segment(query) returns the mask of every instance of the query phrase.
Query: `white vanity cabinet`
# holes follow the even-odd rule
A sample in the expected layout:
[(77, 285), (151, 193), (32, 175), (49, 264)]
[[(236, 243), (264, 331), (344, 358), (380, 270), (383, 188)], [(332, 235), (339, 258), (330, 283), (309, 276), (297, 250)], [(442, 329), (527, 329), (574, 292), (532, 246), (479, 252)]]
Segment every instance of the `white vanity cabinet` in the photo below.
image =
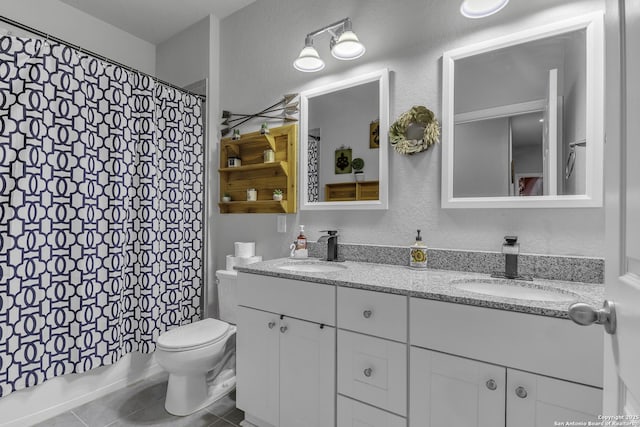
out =
[(337, 376), (338, 406), (337, 427), (366, 426), (406, 426), (407, 406), (407, 318), (408, 298), (404, 296), (342, 287), (337, 288), (337, 319), (338, 329), (337, 352)]
[(247, 420), (260, 427), (276, 426), (281, 427), (323, 427), (335, 425), (335, 287), (331, 286), (271, 277), (239, 273), (238, 278), (237, 385), (237, 407), (245, 411)]
[(597, 415), (602, 413), (602, 332), (591, 328), (582, 328), (566, 320), (442, 302), (412, 298), (410, 304), (410, 427), (423, 427), (473, 426), (540, 427), (553, 426), (554, 422), (579, 421), (597, 421)]

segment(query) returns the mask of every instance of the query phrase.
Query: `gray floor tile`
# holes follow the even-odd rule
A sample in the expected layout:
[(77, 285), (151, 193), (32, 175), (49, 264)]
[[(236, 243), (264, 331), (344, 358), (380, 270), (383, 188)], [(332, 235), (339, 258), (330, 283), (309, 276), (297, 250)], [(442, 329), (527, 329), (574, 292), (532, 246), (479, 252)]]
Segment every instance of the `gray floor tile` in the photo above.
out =
[(131, 414), (122, 417), (108, 426), (111, 427), (153, 426), (190, 427), (208, 427), (221, 419), (204, 409), (189, 416), (181, 417), (174, 416), (166, 412), (164, 408), (164, 401), (160, 400), (145, 408)]
[(49, 419), (41, 423), (36, 424), (34, 427), (87, 427), (84, 423), (70, 411)]
[(206, 408), (210, 412), (215, 415), (221, 417), (232, 410), (236, 408), (235, 394), (235, 390), (229, 394), (225, 396)]
[(223, 419), (220, 419), (218, 422), (214, 423), (212, 427), (239, 427)]
[(223, 419), (235, 425), (239, 425), (240, 422), (244, 420), (244, 412), (241, 410), (234, 407), (233, 409), (222, 416)]
[(159, 379), (153, 379), (132, 385), (126, 388), (110, 394), (81, 406), (74, 409), (75, 414), (85, 422), (90, 427), (103, 427), (116, 420), (145, 408), (164, 398), (166, 391), (166, 377)]

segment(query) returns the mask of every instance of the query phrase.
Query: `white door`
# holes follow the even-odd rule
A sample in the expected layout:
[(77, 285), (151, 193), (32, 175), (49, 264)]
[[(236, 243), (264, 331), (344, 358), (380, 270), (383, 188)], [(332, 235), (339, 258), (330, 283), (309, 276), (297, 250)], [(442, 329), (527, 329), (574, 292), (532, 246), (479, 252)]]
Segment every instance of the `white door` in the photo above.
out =
[(279, 329), (280, 335), (280, 420), (279, 427), (319, 427), (334, 426), (335, 419), (335, 328), (286, 317), (281, 320)]
[[(616, 305), (617, 329), (615, 335), (606, 335), (605, 346), (604, 383), (604, 413), (610, 414), (640, 416), (640, 119), (640, 79), (640, 1), (607, 0), (607, 112), (606, 177), (606, 297)], [(626, 69), (621, 75), (620, 70), (626, 62)], [(620, 28), (626, 28), (625, 33), (620, 35)], [(622, 52), (620, 46), (627, 46)]]
[(544, 195), (557, 195), (557, 137), (558, 101), (558, 69), (551, 69), (549, 72), (548, 82), (543, 119), (543, 192)]
[(237, 407), (254, 417), (258, 418), (275, 426), (279, 425), (279, 397), (278, 393), (279, 359), (279, 341), (278, 316), (275, 314), (238, 306), (237, 335), (236, 368), (237, 390), (236, 395)]

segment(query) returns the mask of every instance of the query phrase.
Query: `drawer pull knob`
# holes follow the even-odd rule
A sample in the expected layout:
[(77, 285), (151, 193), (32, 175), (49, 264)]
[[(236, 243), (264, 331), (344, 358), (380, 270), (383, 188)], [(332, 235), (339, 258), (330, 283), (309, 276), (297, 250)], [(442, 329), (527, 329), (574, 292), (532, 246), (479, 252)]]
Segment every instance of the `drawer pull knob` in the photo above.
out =
[(365, 377), (371, 377), (372, 373), (372, 368), (366, 368), (363, 373), (364, 373)]
[(515, 393), (518, 397), (523, 399), (527, 397), (528, 395), (528, 394), (525, 388), (521, 386), (520, 386), (516, 388)]
[(367, 319), (371, 317), (372, 315), (372, 311), (370, 310), (365, 310), (363, 313), (364, 318), (368, 318)]
[(273, 329), (275, 326), (276, 322), (272, 321), (271, 320), (268, 324), (268, 328), (271, 329)]
[(495, 380), (491, 379), (486, 382), (486, 386), (488, 389), (493, 391), (497, 389), (497, 384)]
[(280, 328), (280, 332), (283, 333), (285, 333), (287, 330), (288, 329), (287, 326), (281, 326)]

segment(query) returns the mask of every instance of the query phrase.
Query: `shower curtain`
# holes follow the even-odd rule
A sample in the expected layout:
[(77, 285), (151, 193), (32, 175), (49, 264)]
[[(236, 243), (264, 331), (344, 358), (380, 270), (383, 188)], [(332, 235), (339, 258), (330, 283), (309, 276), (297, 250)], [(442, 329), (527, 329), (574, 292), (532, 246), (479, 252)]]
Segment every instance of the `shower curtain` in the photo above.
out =
[(0, 397), (59, 375), (82, 372), (116, 362), (121, 356), (134, 351), (152, 353), (158, 335), (166, 330), (198, 319), (202, 277), (203, 131), (200, 99), (163, 85), (146, 76), (106, 63), (62, 44), (9, 36), (0, 38)]

